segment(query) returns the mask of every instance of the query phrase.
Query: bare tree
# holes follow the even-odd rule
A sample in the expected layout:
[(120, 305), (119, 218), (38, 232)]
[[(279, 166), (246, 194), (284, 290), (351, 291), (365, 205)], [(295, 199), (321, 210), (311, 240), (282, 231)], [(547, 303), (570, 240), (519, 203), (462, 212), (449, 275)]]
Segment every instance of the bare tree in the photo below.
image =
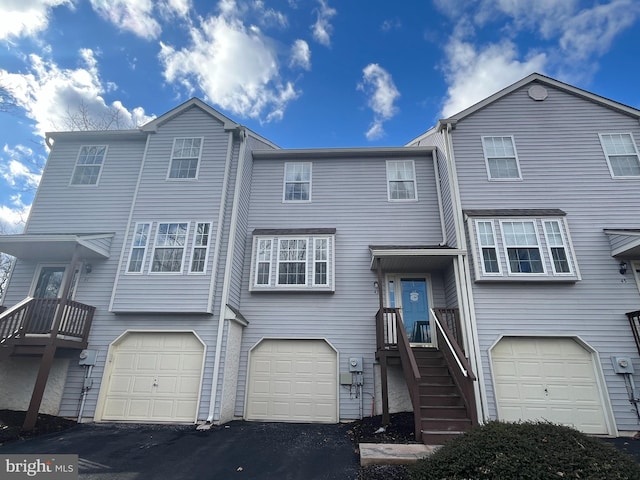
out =
[(137, 127), (132, 121), (124, 116), (122, 111), (113, 105), (109, 106), (107, 110), (99, 114), (94, 113), (88, 104), (83, 99), (76, 108), (67, 107), (65, 116), (62, 121), (61, 129), (69, 131), (86, 131), (128, 129)]
[[(2, 301), (7, 287), (10, 274), (14, 259), (15, 258), (4, 253), (0, 252), (0, 306), (2, 305)], [(0, 234), (4, 234), (8, 233), (8, 229), (4, 224), (0, 222)]]

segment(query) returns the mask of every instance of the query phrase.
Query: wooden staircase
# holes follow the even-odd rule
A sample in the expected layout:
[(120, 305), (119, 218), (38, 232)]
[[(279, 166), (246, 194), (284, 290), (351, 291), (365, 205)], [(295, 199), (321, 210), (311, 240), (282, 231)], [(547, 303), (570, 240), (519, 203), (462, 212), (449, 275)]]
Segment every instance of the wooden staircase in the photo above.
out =
[(470, 417), (462, 396), (450, 372), (442, 352), (434, 348), (425, 348), (411, 347), (422, 379), (418, 383), (420, 409), (420, 420), (423, 443), (429, 445), (441, 445), (447, 440), (468, 430), (474, 423)]

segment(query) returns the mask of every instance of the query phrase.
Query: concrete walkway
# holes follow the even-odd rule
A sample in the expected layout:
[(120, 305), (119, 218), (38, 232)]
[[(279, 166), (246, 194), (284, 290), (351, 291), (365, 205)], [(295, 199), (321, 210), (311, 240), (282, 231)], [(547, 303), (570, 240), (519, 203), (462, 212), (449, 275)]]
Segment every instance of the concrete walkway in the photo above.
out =
[(439, 446), (416, 444), (388, 444), (366, 443), (359, 443), (360, 455), (360, 462), (361, 466), (365, 466), (377, 464), (407, 464), (414, 463), (418, 460), (426, 457), (435, 451)]

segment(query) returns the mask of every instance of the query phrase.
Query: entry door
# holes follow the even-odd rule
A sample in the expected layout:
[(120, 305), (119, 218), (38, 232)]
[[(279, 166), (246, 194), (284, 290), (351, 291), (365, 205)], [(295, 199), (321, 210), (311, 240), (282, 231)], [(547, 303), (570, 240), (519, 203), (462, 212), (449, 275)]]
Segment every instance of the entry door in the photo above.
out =
[(411, 344), (426, 345), (430, 345), (434, 342), (432, 340), (426, 279), (422, 278), (401, 278), (400, 283), (402, 308), (401, 312), (403, 321), (407, 335)]
[(62, 284), (66, 268), (65, 266), (41, 266), (33, 295), (34, 298), (58, 298)]

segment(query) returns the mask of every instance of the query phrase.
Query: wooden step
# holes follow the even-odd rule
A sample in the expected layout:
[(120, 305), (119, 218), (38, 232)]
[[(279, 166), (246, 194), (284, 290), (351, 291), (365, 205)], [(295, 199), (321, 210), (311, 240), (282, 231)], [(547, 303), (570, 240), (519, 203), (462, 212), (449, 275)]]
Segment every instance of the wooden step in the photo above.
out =
[(472, 421), (468, 418), (438, 418), (428, 417), (426, 418), (421, 418), (421, 429), (424, 430), (443, 431), (447, 432), (452, 431), (465, 431), (472, 427)]
[(463, 404), (461, 396), (456, 393), (454, 394), (434, 394), (420, 395), (420, 406), (462, 406)]
[(422, 376), (421, 379), (420, 385), (452, 385), (454, 384), (453, 380), (451, 376), (447, 374), (448, 375), (434, 375)]
[(425, 376), (438, 375), (449, 375), (449, 371), (446, 365), (434, 366), (430, 364), (427, 365), (423, 364), (418, 364), (418, 368), (420, 373), (423, 377)]
[(458, 419), (468, 419), (466, 408), (462, 405), (421, 405), (420, 410), (421, 418), (435, 418)]
[(421, 383), (418, 387), (420, 395), (449, 395), (453, 394), (460, 395), (456, 386), (452, 381), (450, 384), (435, 384)]
[(464, 431), (450, 431), (428, 430), (422, 430), (422, 442), (426, 445), (442, 445), (448, 441), (455, 438), (464, 433)]

